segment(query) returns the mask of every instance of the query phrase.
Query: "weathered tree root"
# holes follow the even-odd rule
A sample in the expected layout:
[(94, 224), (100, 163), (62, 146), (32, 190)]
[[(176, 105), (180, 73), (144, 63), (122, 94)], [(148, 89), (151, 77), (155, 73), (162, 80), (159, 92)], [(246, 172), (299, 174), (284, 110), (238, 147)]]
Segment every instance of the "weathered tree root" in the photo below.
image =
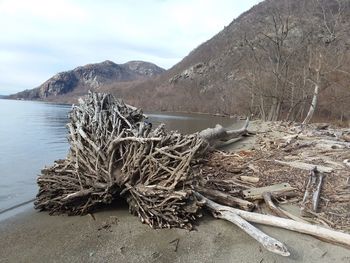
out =
[(142, 221), (153, 227), (180, 227), (190, 229), (199, 212), (201, 205), (191, 190), (197, 182), (198, 173), (194, 173), (195, 167), (193, 163), (199, 155), (203, 153), (209, 144), (197, 134), (189, 135), (183, 135), (175, 132), (165, 133), (163, 125), (151, 131), (150, 127), (145, 121), (145, 117), (140, 110), (129, 106), (107, 94), (90, 93), (78, 106), (74, 106), (70, 115), (69, 136), (70, 149), (66, 160), (57, 160), (53, 166), (43, 169), (37, 180), (40, 189), (35, 202), (35, 208), (42, 210), (47, 210), (51, 213), (85, 214), (97, 208), (103, 204), (108, 204), (121, 197), (126, 199), (129, 204), (130, 211), (139, 216)]
[(70, 116), (70, 123), (67, 125), (69, 130), (68, 140), (70, 144), (70, 149), (66, 159), (56, 161), (54, 165), (43, 169), (41, 174), (38, 178), (39, 191), (35, 205), (36, 208), (42, 210), (48, 210), (51, 214), (55, 213), (82, 214), (86, 213), (98, 207), (102, 204), (109, 204), (116, 198), (122, 189), (116, 182), (116, 180), (109, 171), (112, 165), (116, 165), (121, 162), (114, 163), (124, 152), (126, 148), (120, 147), (118, 153), (110, 156), (107, 155), (107, 149), (114, 139), (118, 136), (136, 136), (139, 132), (137, 128), (141, 126), (144, 118), (142, 111), (126, 106), (122, 101), (115, 99), (110, 95), (104, 94), (91, 93), (77, 106), (73, 106)]

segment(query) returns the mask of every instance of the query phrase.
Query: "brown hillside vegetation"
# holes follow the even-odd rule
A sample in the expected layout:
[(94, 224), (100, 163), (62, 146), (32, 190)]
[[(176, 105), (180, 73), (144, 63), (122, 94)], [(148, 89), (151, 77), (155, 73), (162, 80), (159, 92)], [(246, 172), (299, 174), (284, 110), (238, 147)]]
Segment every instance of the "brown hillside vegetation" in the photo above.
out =
[(350, 58), (350, 0), (266, 0), (244, 13), (211, 39), (199, 46), (180, 62), (157, 78), (137, 83), (112, 84), (104, 87), (104, 91), (109, 91), (123, 98), (130, 103), (151, 110), (189, 111), (234, 114), (251, 114), (266, 120), (304, 120), (309, 110), (314, 93), (318, 90), (316, 113), (317, 118), (342, 121), (350, 119), (350, 68), (349, 64)]

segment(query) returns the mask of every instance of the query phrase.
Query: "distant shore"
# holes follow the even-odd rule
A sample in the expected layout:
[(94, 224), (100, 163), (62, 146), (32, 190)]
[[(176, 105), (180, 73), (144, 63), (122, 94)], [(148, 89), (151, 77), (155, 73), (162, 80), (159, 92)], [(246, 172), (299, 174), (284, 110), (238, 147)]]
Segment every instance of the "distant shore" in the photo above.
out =
[[(247, 118), (244, 116), (234, 115), (223, 113), (215, 113), (190, 111), (173, 111), (163, 110), (159, 110), (157, 111), (151, 111), (149, 112), (162, 113), (170, 113), (189, 114), (194, 114), (205, 115), (221, 117), (236, 118), (239, 120)], [(52, 101), (38, 100), (17, 99), (13, 98), (8, 98), (8, 96), (0, 96), (0, 99), (4, 99), (18, 101), (28, 101), (45, 103), (61, 105), (70, 105), (70, 106), (74, 105), (73, 103), (59, 102)]]

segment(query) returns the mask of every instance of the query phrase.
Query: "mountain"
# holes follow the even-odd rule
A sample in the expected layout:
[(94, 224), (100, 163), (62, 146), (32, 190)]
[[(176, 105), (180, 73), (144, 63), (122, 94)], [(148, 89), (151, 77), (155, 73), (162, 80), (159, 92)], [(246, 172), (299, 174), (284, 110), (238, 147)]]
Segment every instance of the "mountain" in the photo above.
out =
[(52, 78), (36, 89), (16, 94), (15, 98), (39, 99), (66, 102), (86, 93), (88, 89), (112, 93), (133, 105), (149, 110), (182, 111), (251, 115), (267, 120), (303, 120), (309, 111), (314, 96), (317, 104), (314, 120), (350, 120), (350, 26), (350, 0), (264, 0), (241, 15), (213, 37), (196, 48), (177, 64), (165, 72), (154, 65), (149, 69), (150, 63), (144, 66), (143, 62), (132, 62), (120, 65), (109, 62), (94, 64), (59, 74)]
[(69, 71), (59, 73), (54, 76), (35, 89), (27, 90), (9, 96), (9, 98), (16, 99), (43, 100), (49, 101), (70, 102), (79, 96), (85, 94), (89, 90), (93, 90), (98, 91), (103, 87), (112, 83), (127, 82), (138, 80), (142, 80), (157, 76), (165, 71), (165, 70), (152, 63), (140, 61), (131, 61), (124, 64), (117, 64), (108, 60), (101, 63), (91, 64), (79, 67)]
[(316, 85), (320, 88), (316, 116), (342, 120), (350, 117), (350, 90), (348, 86), (350, 79), (350, 0), (265, 0), (241, 15), (216, 35), (195, 49), (177, 64), (158, 78), (132, 84), (127, 87), (115, 85), (110, 86), (108, 90), (117, 94), (133, 104), (151, 110), (189, 111), (234, 114), (253, 114), (264, 119), (273, 120), (281, 119), (300, 120), (307, 114)]

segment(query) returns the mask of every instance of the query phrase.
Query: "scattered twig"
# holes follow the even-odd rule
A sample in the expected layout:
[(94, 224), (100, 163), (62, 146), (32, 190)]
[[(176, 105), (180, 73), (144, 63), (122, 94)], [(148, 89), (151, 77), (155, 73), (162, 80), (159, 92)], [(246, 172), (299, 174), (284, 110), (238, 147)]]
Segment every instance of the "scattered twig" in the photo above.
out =
[(174, 251), (175, 252), (177, 252), (179, 243), (179, 238), (177, 238), (169, 242), (169, 244), (175, 244)]

